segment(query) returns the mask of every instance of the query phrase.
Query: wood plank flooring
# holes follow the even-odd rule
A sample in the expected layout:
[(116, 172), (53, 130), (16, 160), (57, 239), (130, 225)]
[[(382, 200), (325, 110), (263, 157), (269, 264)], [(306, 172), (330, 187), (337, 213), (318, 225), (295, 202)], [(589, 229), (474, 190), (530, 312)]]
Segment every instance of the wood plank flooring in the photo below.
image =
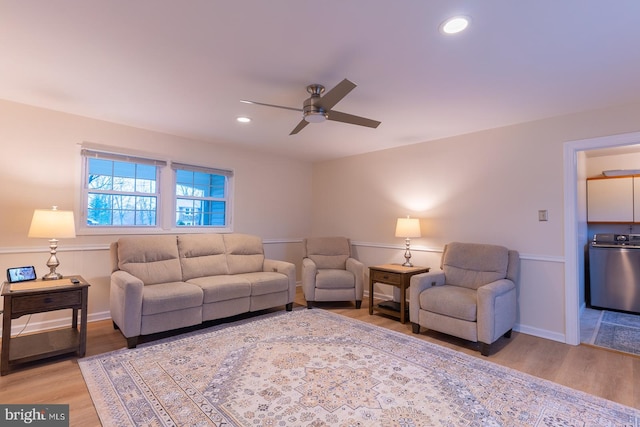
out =
[[(510, 339), (502, 339), (487, 360), (551, 381), (630, 406), (640, 409), (640, 357), (620, 353), (586, 345), (572, 346), (515, 332)], [(81, 427), (100, 426), (99, 420), (78, 366), (77, 359), (63, 357), (0, 377), (0, 404), (70, 404), (70, 425)], [(420, 335), (412, 334), (410, 323), (402, 324), (397, 320), (379, 314), (369, 315), (366, 298), (361, 309), (356, 310), (353, 303), (317, 303), (317, 307), (429, 341), (481, 358), (476, 345), (459, 339), (423, 329)], [(111, 321), (91, 322), (88, 327), (87, 357), (126, 347), (126, 341), (119, 332), (113, 329)], [(299, 288), (296, 300), (297, 305), (306, 305)]]

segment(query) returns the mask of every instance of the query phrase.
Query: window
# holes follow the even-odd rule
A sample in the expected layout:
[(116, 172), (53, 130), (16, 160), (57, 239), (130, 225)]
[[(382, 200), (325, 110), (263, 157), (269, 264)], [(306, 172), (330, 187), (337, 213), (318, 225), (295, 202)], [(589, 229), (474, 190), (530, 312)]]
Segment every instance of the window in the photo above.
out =
[(230, 223), (230, 208), (229, 191), (231, 179), (233, 175), (232, 171), (219, 169), (208, 168), (178, 163), (172, 163), (172, 167), (175, 172), (175, 227), (228, 227)]
[(159, 190), (159, 167), (167, 164), (163, 161), (132, 157), (116, 154), (106, 153), (88, 150), (83, 150), (82, 155), (85, 160), (84, 168), (85, 172), (83, 199), (83, 204), (86, 210), (84, 216), (87, 227), (154, 227), (158, 225), (158, 213), (160, 195)]
[(232, 213), (233, 171), (172, 162), (169, 168), (168, 161), (105, 151), (100, 148), (83, 144), (81, 153), (83, 161), (82, 207), (79, 229), (88, 234), (127, 233), (149, 233), (180, 229), (188, 229), (193, 232), (215, 229), (220, 232), (232, 231)]

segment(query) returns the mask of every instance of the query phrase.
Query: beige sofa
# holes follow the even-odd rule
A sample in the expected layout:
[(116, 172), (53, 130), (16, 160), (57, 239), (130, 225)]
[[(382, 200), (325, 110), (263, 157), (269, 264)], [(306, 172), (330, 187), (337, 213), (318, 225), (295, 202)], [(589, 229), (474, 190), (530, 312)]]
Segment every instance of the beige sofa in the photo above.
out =
[(114, 327), (119, 328), (127, 340), (127, 348), (135, 348), (140, 336), (196, 325), (207, 321), (284, 305), (291, 312), (296, 288), (295, 264), (265, 258), (261, 238), (256, 235), (233, 234), (195, 234), (122, 237), (110, 247), (112, 267), (110, 294), (110, 309)]

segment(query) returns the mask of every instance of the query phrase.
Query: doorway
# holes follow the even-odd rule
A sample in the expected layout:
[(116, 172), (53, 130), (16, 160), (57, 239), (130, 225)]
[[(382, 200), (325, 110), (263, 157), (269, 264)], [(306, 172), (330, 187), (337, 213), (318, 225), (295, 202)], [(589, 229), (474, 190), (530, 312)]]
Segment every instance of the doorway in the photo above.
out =
[(564, 143), (563, 150), (564, 174), (564, 237), (565, 277), (565, 342), (577, 346), (580, 342), (580, 327), (581, 283), (584, 283), (584, 246), (588, 241), (586, 218), (586, 193), (578, 189), (586, 187), (583, 182), (586, 178), (581, 163), (584, 159), (584, 152), (590, 150), (634, 145), (640, 143), (640, 132), (571, 141)]

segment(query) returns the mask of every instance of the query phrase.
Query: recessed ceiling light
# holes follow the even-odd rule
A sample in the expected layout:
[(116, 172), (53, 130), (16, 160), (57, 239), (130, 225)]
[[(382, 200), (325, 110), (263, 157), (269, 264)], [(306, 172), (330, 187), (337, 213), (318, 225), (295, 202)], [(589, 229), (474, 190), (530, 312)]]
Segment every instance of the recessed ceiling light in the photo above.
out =
[(251, 119), (248, 117), (240, 116), (242, 117), (237, 117), (237, 119), (236, 120), (241, 123), (247, 123), (251, 122)]
[(455, 34), (460, 32), (466, 29), (470, 22), (470, 18), (466, 16), (457, 16), (450, 18), (443, 22), (440, 27), (440, 31), (444, 34)]

